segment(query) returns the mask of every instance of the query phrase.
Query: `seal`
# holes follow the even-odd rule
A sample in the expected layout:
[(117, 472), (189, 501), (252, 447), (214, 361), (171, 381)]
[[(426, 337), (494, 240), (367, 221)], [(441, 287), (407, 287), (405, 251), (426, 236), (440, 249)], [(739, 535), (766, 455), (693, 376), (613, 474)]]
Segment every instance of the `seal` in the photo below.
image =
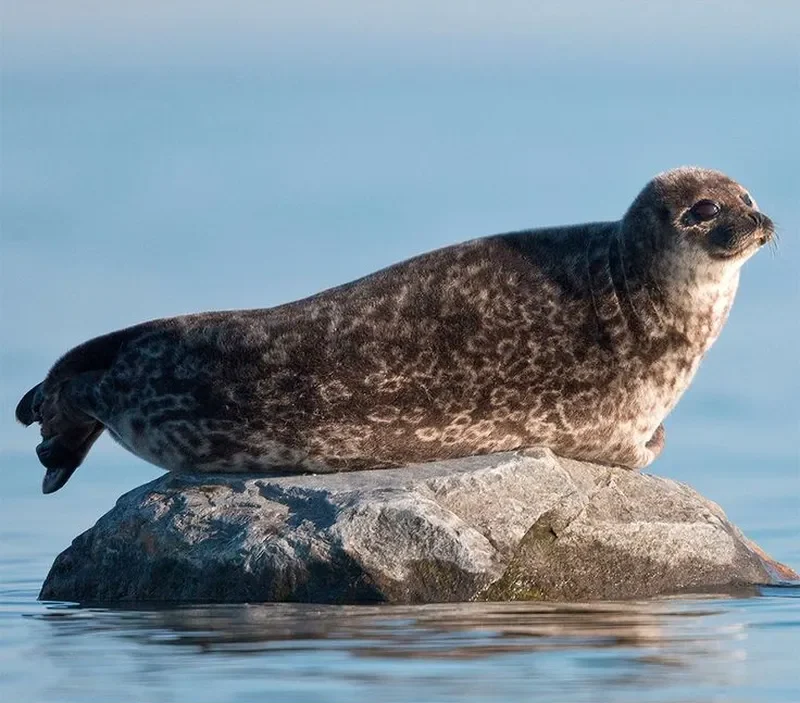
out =
[(376, 468), (545, 445), (564, 457), (638, 469), (652, 462), (664, 447), (663, 421), (683, 393), (724, 324), (734, 298), (742, 264), (774, 235), (773, 226), (745, 189), (722, 173), (688, 166), (659, 174), (641, 191), (620, 221), (530, 230), (486, 237), (430, 252), (305, 299), (273, 308), (205, 313), (151, 321), (91, 340), (69, 351), (20, 402), (15, 415), (23, 424), (40, 423), (43, 439), (36, 451), (46, 470), (42, 491), (49, 494), (65, 484), (104, 429), (133, 454), (174, 472), (319, 472)]

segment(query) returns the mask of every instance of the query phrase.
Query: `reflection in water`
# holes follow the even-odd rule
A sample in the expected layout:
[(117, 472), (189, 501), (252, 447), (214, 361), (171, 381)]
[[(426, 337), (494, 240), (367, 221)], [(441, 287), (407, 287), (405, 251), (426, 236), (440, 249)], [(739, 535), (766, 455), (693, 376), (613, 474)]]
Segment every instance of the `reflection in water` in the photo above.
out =
[(320, 640), (337, 641), (353, 654), (395, 657), (466, 658), (513, 652), (571, 648), (646, 647), (663, 646), (671, 636), (681, 638), (673, 620), (714, 615), (714, 610), (681, 610), (668, 600), (638, 603), (564, 604), (495, 603), (481, 604), (441, 604), (422, 606), (327, 606), (298, 604), (215, 605), (145, 610), (109, 610), (52, 609), (39, 616), (46, 619), (55, 618), (60, 629), (73, 614), (82, 620), (92, 617), (94, 628), (121, 631), (143, 642), (195, 647), (203, 651), (230, 652), (254, 652), (317, 647)]
[[(596, 700), (600, 690), (603, 700), (641, 701), (711, 700), (734, 686), (742, 687), (755, 674), (747, 668), (749, 621), (762, 605), (777, 602), (784, 609), (797, 601), (798, 589), (773, 589), (778, 598), (737, 599), (717, 597), (592, 604), (493, 603), (416, 606), (323, 606), (300, 604), (221, 605), (106, 610), (53, 604), (28, 614), (28, 622), (38, 623), (37, 671), (61, 672), (57, 683), (39, 687), (37, 696), (55, 700), (88, 700), (86, 682), (98, 701), (113, 693), (119, 700), (211, 700), (222, 694), (232, 699), (355, 701), (447, 700), (460, 701)], [(782, 609), (779, 625), (797, 629), (797, 614), (788, 619)]]

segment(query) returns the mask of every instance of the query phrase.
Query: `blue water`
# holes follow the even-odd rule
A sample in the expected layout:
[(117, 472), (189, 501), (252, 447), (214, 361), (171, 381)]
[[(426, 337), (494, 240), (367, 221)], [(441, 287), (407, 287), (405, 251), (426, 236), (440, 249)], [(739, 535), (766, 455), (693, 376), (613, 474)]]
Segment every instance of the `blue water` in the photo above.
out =
[(0, 649), (6, 674), (4, 687), (15, 701), (238, 701), (271, 700), (288, 702), (415, 701), (631, 701), (798, 701), (797, 666), (788, 657), (800, 630), (800, 601), (774, 591), (757, 600), (669, 600), (603, 605), (476, 604), (405, 607), (327, 607), (283, 604), (126, 611), (31, 607), (25, 596), (9, 597), (3, 614), (4, 640), (17, 643)]
[(778, 254), (763, 251), (746, 265), (731, 320), (667, 425), (667, 449), (650, 470), (688, 482), (716, 501), (741, 528), (776, 558), (800, 569), (800, 290), (800, 176), (800, 110), (796, 50), (785, 40), (798, 14), (791, 3), (774, 2), (774, 13), (729, 3), (717, 14), (698, 2), (689, 21), (663, 9), (630, 18), (621, 5), (595, 20), (557, 10), (528, 25), (484, 9), (454, 25), (415, 2), (396, 26), (365, 6), (311, 32), (298, 23), (242, 25), (241, 47), (227, 17), (212, 22), (203, 1), (189, 40), (156, 2), (114, 17), (109, 9), (73, 14), (52, 5), (49, 25), (26, 4), (18, 4), (14, 40), (6, 43), (2, 82), (2, 188), (0, 200), (0, 464), (0, 699), (11, 701), (372, 701), (800, 701), (794, 654), (800, 644), (798, 590), (772, 588), (756, 598), (707, 597), (579, 606), (514, 604), (350, 608), (274, 605), (104, 611), (35, 601), (52, 559), (129, 489), (160, 474), (103, 438), (69, 484), (53, 497), (39, 494), (42, 471), (33, 454), (36, 436), (11, 421), (15, 402), (64, 350), (85, 339), (141, 320), (199, 310), (274, 305), (343, 282), (425, 250), (476, 236), (540, 225), (618, 218), (644, 182), (660, 170), (687, 163), (719, 168), (743, 182), (780, 228)]

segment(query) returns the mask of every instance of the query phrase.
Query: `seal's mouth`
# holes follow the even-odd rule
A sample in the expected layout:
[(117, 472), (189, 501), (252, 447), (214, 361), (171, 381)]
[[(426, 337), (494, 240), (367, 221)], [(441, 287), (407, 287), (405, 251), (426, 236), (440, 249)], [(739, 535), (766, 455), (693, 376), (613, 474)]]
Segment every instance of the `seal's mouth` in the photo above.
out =
[(759, 212), (750, 212), (742, 222), (735, 225), (730, 223), (721, 224), (714, 228), (710, 233), (711, 254), (716, 258), (725, 259), (736, 259), (752, 254), (755, 250), (775, 241), (775, 233), (774, 226), (770, 218)]

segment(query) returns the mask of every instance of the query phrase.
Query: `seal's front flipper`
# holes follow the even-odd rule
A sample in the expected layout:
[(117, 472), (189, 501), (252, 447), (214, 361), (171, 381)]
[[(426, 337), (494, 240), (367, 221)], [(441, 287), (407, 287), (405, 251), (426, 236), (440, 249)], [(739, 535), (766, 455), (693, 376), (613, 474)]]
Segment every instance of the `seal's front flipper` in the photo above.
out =
[(103, 431), (104, 427), (101, 423), (93, 423), (90, 425), (82, 426), (44, 440), (38, 445), (36, 449), (39, 460), (47, 470), (42, 485), (42, 492), (49, 495), (64, 486), (74, 472), (83, 461), (92, 445)]
[(657, 428), (650, 440), (645, 444), (646, 448), (653, 452), (653, 459), (655, 459), (663, 450), (665, 443), (665, 429), (662, 422)]
[(16, 419), (23, 425), (28, 426), (41, 419), (39, 413), (41, 402), (41, 398), (37, 396), (43, 384), (39, 383), (28, 391), (19, 402), (15, 410)]

